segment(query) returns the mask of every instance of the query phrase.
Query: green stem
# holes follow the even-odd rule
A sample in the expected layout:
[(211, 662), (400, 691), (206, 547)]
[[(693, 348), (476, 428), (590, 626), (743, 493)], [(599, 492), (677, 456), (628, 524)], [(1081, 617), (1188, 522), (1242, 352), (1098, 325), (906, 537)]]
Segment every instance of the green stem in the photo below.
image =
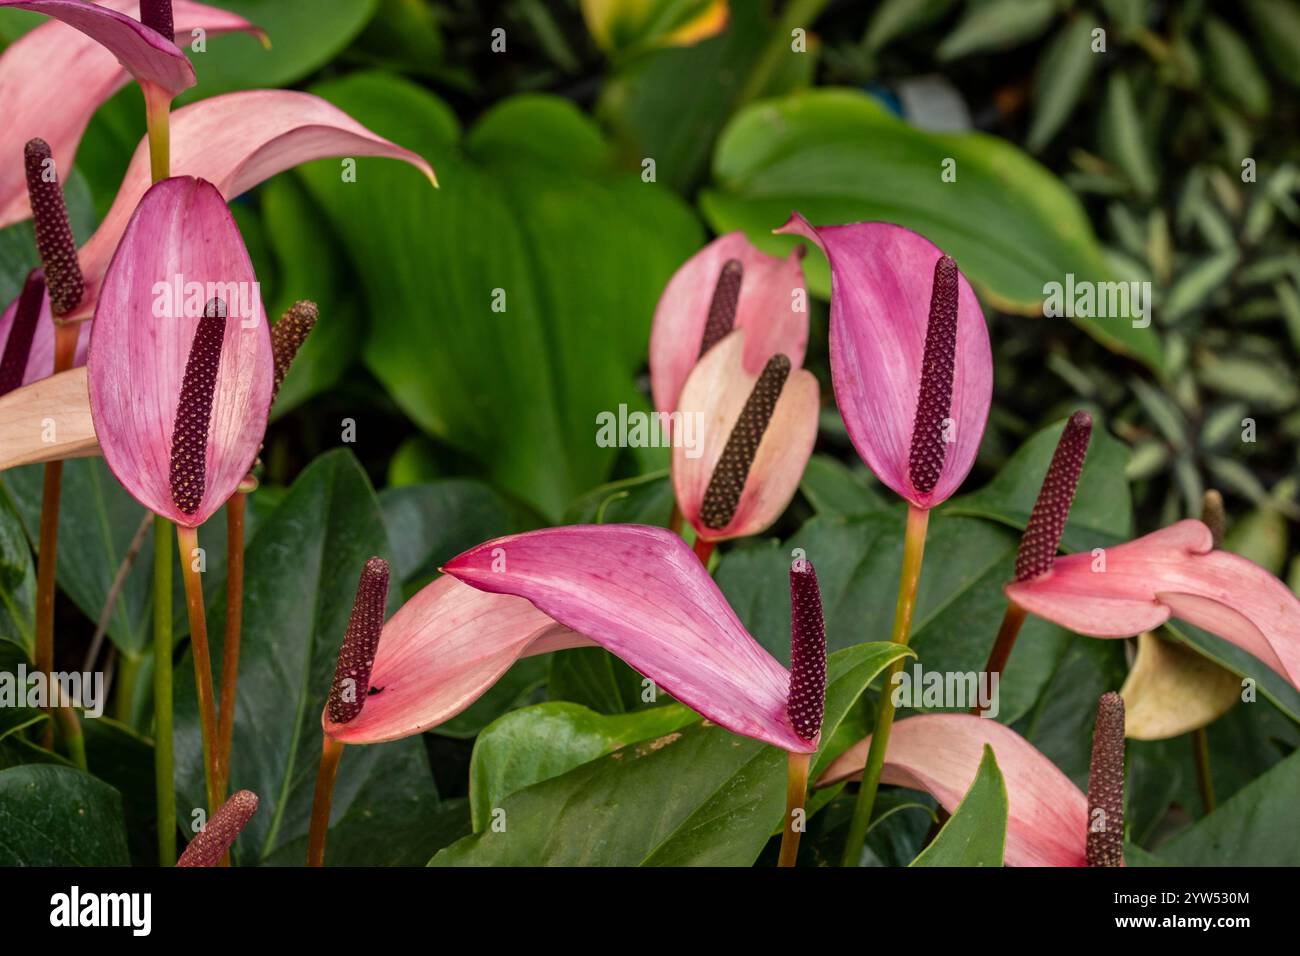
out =
[(155, 183), (170, 176), (170, 148), (169, 117), (171, 100), (164, 91), (150, 83), (142, 83), (142, 89), (145, 97), (147, 129), (150, 157), (151, 179)]
[(1201, 727), (1193, 731), (1194, 756), (1198, 786), (1202, 801), (1204, 814), (1208, 815), (1214, 811), (1216, 803), (1210, 766), (1210, 751), (1207, 731), (1205, 727)]
[(154, 702), (155, 774), (158, 826), (159, 862), (162, 867), (172, 867), (176, 860), (176, 808), (174, 791), (172, 657), (172, 523), (158, 516), (154, 523)]
[(792, 31), (798, 27), (808, 31), (829, 0), (791, 0), (786, 5), (784, 12), (776, 25), (767, 45), (751, 70), (733, 105), (733, 111), (737, 112), (751, 101), (757, 98), (766, 90), (779, 67), (783, 56), (808, 54), (796, 53), (791, 49)]
[[(901, 657), (889, 667), (882, 689), (880, 706), (849, 832), (842, 856), (841, 866), (856, 866), (860, 860), (881, 775), (895, 711), (891, 689), (894, 676), (903, 666), (905, 660)], [(911, 623), (923, 558), (929, 511), (909, 504), (897, 601), (891, 641), (905, 646), (909, 643)]]
[(67, 704), (62, 704), (54, 709), (60, 728), (62, 738), (70, 758), (76, 767), (84, 771), (88, 770), (84, 739), (79, 718), (75, 710)]
[(116, 693), (114, 705), (114, 717), (120, 722), (134, 726), (134, 700), (137, 686), (145, 658), (138, 655), (118, 654), (116, 685)]

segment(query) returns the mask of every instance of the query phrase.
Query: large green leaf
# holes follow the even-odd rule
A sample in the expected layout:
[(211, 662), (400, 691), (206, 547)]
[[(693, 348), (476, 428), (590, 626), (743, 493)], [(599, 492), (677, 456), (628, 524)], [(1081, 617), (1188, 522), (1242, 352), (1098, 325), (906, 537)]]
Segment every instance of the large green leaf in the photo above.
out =
[[(1111, 280), (1098, 243), (1079, 201), (1047, 169), (1006, 141), (982, 133), (936, 134), (912, 128), (866, 94), (847, 90), (825, 89), (757, 104), (738, 115), (722, 134), (713, 161), (714, 186), (701, 194), (701, 205), (710, 224), (719, 232), (743, 228), (757, 244), (775, 252), (788, 250), (793, 239), (769, 235), (796, 209), (818, 225), (877, 219), (895, 222), (922, 233), (953, 255), (987, 302), (1007, 311), (1040, 315), (1046, 282)], [(1160, 368), (1161, 350), (1153, 328), (1133, 328), (1129, 318), (1079, 319), (1073, 321), (1105, 345)], [(829, 273), (823, 257), (815, 251), (804, 265), (811, 290), (824, 297), (829, 294)], [(955, 182), (940, 179), (946, 160), (955, 162)]]
[(86, 773), (63, 766), (35, 764), (0, 770), (0, 866), (125, 866), (129, 863), (120, 797), (116, 790)]
[(441, 564), (474, 545), (518, 530), (516, 517), (509, 504), (484, 483), (465, 479), (451, 479), (442, 481), (384, 489), (379, 498), (395, 560), (394, 570), (399, 581), (433, 576)]
[(1008, 799), (1004, 780), (991, 747), (986, 744), (976, 777), (960, 804), (934, 840), (910, 865), (920, 867), (974, 867), (1002, 865), (1007, 825)]
[(604, 715), (570, 702), (547, 702), (508, 713), (488, 726), (475, 742), (470, 771), (470, 803), (474, 832), (482, 832), (489, 823), (491, 812), (505, 797), (532, 784), (550, 779), (632, 743), (668, 734), (699, 719), (691, 710), (677, 703), (629, 714)]
[(659, 294), (672, 271), (701, 243), (700, 229), (691, 212), (665, 188), (614, 168), (610, 150), (596, 127), (567, 101), (541, 96), (516, 97), (496, 106), (463, 138), (449, 109), (429, 93), (392, 77), (365, 73), (322, 85), (315, 90), (376, 131), (422, 153), (436, 168), (442, 189), (433, 191), (416, 171), (385, 161), (359, 161), (357, 182), (342, 182), (338, 162), (317, 163), (303, 171), (309, 187), (329, 213), (362, 275), (374, 321), (365, 353), (366, 361), (404, 411), (428, 433), (482, 459), (493, 482), (555, 519), (576, 495), (606, 479), (619, 450), (596, 445), (596, 416), (626, 403), (637, 411), (647, 407), (634, 385), (634, 372), (644, 364), (651, 316)]
[(0, 485), (0, 640), (14, 643), (30, 657), (34, 651), (35, 569), (31, 551), (20, 520)]
[[(350, 452), (341, 449), (318, 458), (296, 481), (283, 501), (258, 530), (247, 548), (242, 650), (231, 764), (231, 787), (250, 789), (262, 802), (236, 847), (238, 863), (304, 861), (313, 789), (322, 742), (320, 717), (352, 605), (360, 571), (368, 557), (391, 555), (381, 509), (362, 469)], [(385, 744), (346, 748), (333, 795), (330, 864), (407, 863), (426, 860), (432, 849), (426, 840), (439, 803), (424, 749), (418, 737)], [(205, 805), (192, 662), (180, 661), (176, 677), (176, 749), (179, 819), (188, 823), (191, 808)], [(210, 634), (222, 634), (225, 604), (209, 605)], [(220, 673), (220, 640), (213, 640), (213, 672)], [(390, 605), (398, 602), (397, 589), (390, 589)]]
[[(650, 742), (627, 747), (512, 794), (498, 804), (504, 831), (490, 827), (441, 851), (431, 865), (751, 865), (781, 820), (784, 803), (786, 755), (775, 747), (734, 735), (704, 720)], [(823, 741), (828, 739), (870, 681), (907, 650), (886, 642), (841, 651), (828, 659), (828, 682)]]

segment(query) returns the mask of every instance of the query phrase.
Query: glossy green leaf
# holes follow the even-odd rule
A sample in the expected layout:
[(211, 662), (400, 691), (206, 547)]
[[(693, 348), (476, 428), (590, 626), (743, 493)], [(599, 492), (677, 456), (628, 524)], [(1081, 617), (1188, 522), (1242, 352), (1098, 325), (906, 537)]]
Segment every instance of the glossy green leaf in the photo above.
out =
[(910, 865), (920, 867), (998, 867), (1002, 866), (1007, 824), (1008, 801), (1005, 783), (991, 747), (986, 744), (976, 777), (960, 804), (932, 842)]
[(853, 469), (837, 459), (827, 455), (815, 454), (810, 458), (800, 483), (800, 491), (818, 513), (846, 516), (853, 516), (886, 510), (887, 505), (873, 486), (875, 481), (866, 472)]
[(952, 0), (884, 0), (874, 10), (862, 43), (869, 52), (877, 51), (894, 39), (905, 35), (934, 21), (946, 13), (952, 7)]
[(564, 524), (603, 523), (637, 523), (666, 527), (676, 499), (669, 474), (663, 471), (602, 485), (582, 495), (570, 504), (564, 515)]
[(55, 765), (29, 765), (0, 770), (0, 866), (124, 866), (129, 863), (120, 796), (116, 790), (82, 771)]
[(441, 481), (386, 489), (378, 496), (395, 559), (394, 570), (401, 582), (434, 576), (443, 562), (480, 543), (518, 530), (514, 509), (486, 484), (471, 479), (449, 479)]
[(1099, 25), (1095, 17), (1085, 11), (1068, 20), (1059, 30), (1044, 53), (1039, 63), (1030, 128), (1026, 138), (1029, 150), (1037, 151), (1050, 142), (1068, 119), (1086, 92), (1100, 57), (1104, 55), (1093, 51), (1093, 32)]
[(1148, 132), (1138, 109), (1133, 85), (1126, 74), (1116, 71), (1110, 74), (1102, 107), (1102, 139), (1109, 156), (1123, 172), (1139, 195), (1149, 198), (1157, 188), (1157, 174), (1147, 137)]
[(1055, 17), (1057, 4), (1052, 0), (984, 0), (966, 4), (962, 18), (935, 50), (939, 60), (951, 60), (974, 53), (1008, 48), (1033, 39), (1044, 31)]
[[(935, 134), (912, 128), (864, 93), (827, 89), (758, 104), (740, 113), (723, 133), (713, 160), (714, 186), (701, 194), (701, 207), (716, 232), (744, 229), (755, 243), (772, 252), (784, 252), (794, 244), (790, 237), (770, 235), (796, 209), (816, 224), (871, 220), (893, 221), (922, 233), (955, 257), (986, 303), (1007, 311), (1040, 315), (1048, 282), (1111, 280), (1093, 230), (1075, 196), (1045, 168), (1003, 139), (979, 133)], [(1128, 318), (1072, 320), (1109, 348), (1130, 354), (1157, 368), (1163, 359), (1153, 328), (1134, 328)], [(829, 294), (829, 273), (823, 256), (813, 249), (804, 264), (810, 290), (824, 298)], [(942, 181), (945, 168), (955, 171), (955, 182)]]

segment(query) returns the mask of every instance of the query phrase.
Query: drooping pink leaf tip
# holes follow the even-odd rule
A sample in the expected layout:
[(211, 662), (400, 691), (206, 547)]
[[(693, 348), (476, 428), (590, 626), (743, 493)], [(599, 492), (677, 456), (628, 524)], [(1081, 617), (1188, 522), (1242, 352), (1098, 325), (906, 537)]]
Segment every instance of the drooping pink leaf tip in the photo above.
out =
[(271, 336), (274, 370), (272, 401), (278, 393), (298, 352), (318, 320), (319, 312), (316, 302), (302, 300), (293, 304), (271, 330)]
[(923, 494), (931, 493), (941, 476), (951, 429), (949, 425), (951, 410), (958, 324), (959, 275), (955, 260), (945, 254), (935, 262), (930, 308), (924, 346), (919, 391), (909, 457), (909, 478), (914, 488)]
[(725, 528), (735, 515), (752, 465), (792, 368), (791, 360), (785, 354), (775, 354), (767, 361), (729, 435), (711, 476), (700, 506), (700, 519), (707, 528), (718, 530)]
[(0, 397), (22, 385), (45, 295), (43, 270), (37, 268), (30, 271), (26, 279), (17, 304), (8, 337), (0, 354)]
[(196, 513), (201, 503), (206, 489), (206, 460), (211, 414), (225, 333), (226, 305), (222, 299), (213, 297), (207, 304), (192, 342), (184, 373), (173, 432), (170, 466), (170, 484), (173, 501), (179, 511), (187, 515)]
[(62, 192), (50, 145), (37, 137), (27, 142), (24, 151), (25, 172), (37, 248), (43, 266), (53, 315), (60, 316), (67, 314), (80, 303), (84, 290), (84, 282)]
[(177, 862), (175, 867), (216, 867), (221, 859), (228, 851), (259, 805), (259, 798), (251, 791), (241, 790), (231, 795), (188, 845)]
[(174, 39), (175, 34), (173, 17), (172, 0), (140, 0), (140, 21), (170, 41)]
[(361, 712), (370, 689), (370, 677), (384, 621), (390, 572), (388, 563), (380, 557), (371, 557), (362, 571), (350, 619), (340, 652), (328, 701), (329, 717), (334, 723), (343, 724), (355, 719)]
[(787, 708), (787, 715), (797, 734), (804, 740), (811, 741), (820, 733), (823, 719), (826, 687), (826, 640), (822, 602), (814, 568), (806, 558), (800, 558), (792, 564), (790, 573), (791, 613), (791, 666)]
[(1053, 566), (1073, 500), (1090, 441), (1093, 420), (1087, 411), (1075, 411), (1066, 423), (1053, 454), (1017, 553), (1015, 575), (1016, 581), (1027, 581), (1051, 570)]
[(734, 258), (724, 263), (719, 275), (711, 301), (699, 352), (700, 358), (732, 331), (738, 307), (744, 269), (742, 263)]
[(1086, 857), (1089, 866), (1124, 866), (1124, 787), (1125, 711), (1123, 698), (1117, 692), (1108, 692), (1100, 697), (1095, 725), (1088, 783), (1088, 829), (1086, 843)]

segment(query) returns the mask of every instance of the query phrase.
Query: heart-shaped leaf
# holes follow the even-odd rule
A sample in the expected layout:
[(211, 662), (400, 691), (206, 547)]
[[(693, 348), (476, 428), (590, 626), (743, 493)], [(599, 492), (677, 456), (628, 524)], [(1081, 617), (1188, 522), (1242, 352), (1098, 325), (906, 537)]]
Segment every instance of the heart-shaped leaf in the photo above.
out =
[(0, 770), (0, 820), (7, 821), (0, 829), (0, 866), (125, 866), (129, 863), (120, 796), (116, 790), (83, 771), (52, 764), (33, 764)]

